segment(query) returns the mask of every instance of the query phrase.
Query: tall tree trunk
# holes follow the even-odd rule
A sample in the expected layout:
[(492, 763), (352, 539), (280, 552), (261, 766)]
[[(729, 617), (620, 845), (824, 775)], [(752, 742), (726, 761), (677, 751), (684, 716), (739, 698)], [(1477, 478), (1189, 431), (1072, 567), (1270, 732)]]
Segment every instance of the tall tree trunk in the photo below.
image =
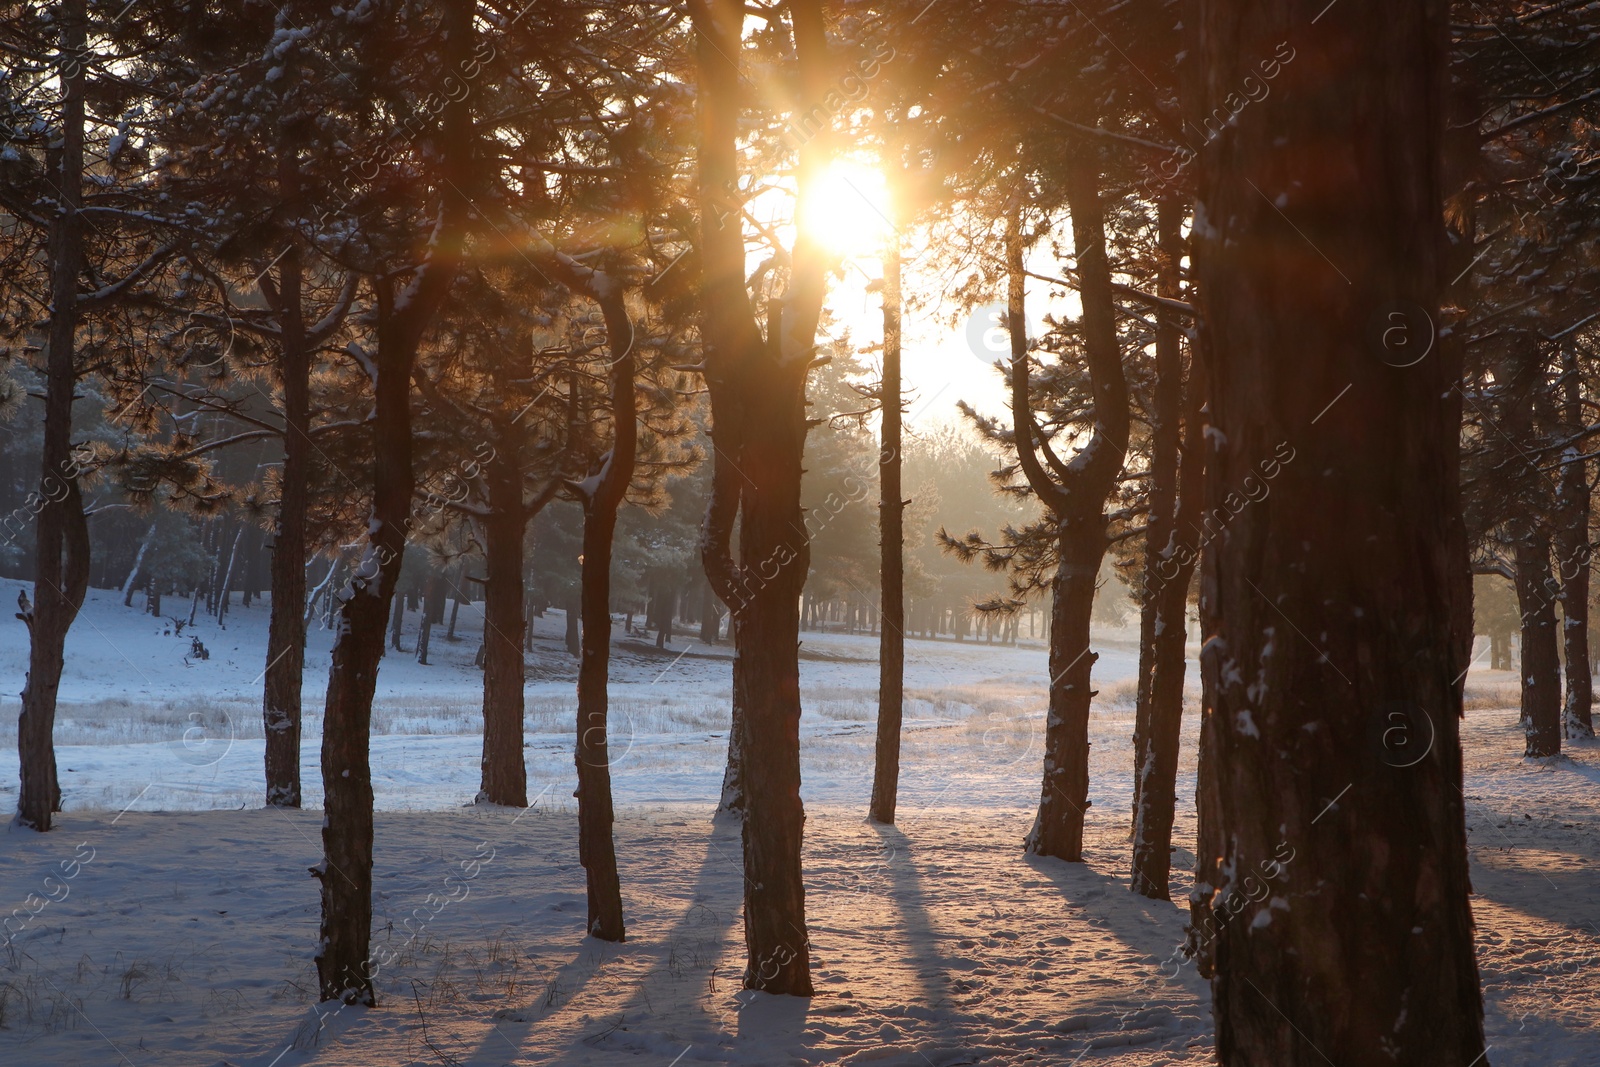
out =
[(404, 622), (405, 600), (403, 595), (397, 595), (393, 598), (390, 625), (389, 643), (392, 648), (398, 651), (403, 651), (401, 642), (403, 633)]
[[(702, 256), (701, 325), (716, 447), (711, 492), (700, 549), (707, 576), (732, 615), (735, 640), (733, 720), (740, 737), (729, 749), (741, 758), (746, 948), (745, 988), (807, 997), (813, 993), (801, 866), (802, 811), (799, 759), (799, 603), (810, 561), (800, 493), (806, 431), (805, 388), (827, 281), (827, 256), (802, 223), (793, 253), (787, 292), (768, 304), (765, 335), (756, 320), (744, 274), (744, 241), (737, 203), (740, 113), (745, 94), (737, 64), (745, 12), (739, 0), (691, 0), (698, 72), (698, 181)], [(789, 5), (803, 98), (819, 100), (829, 91), (831, 77), (821, 10), (817, 0), (797, 0)], [(821, 134), (800, 151), (798, 216), (819, 209), (814, 200), (830, 137)], [(737, 519), (740, 557), (735, 563), (729, 546)]]
[[(1090, 624), (1098, 575), (1107, 545), (1104, 505), (1122, 467), (1129, 434), (1128, 394), (1115, 327), (1113, 297), (1096, 158), (1086, 150), (1068, 164), (1065, 183), (1077, 259), (1086, 354), (1094, 396), (1094, 438), (1067, 464), (1056, 458), (1034, 424), (1029, 395), (1029, 358), (1025, 324), (1023, 245), (1019, 221), (1013, 216), (1007, 229), (1008, 323), (1012, 344), (1011, 391), (1019, 464), (1034, 491), (1057, 524), (1058, 567), (1052, 582), (1049, 697), (1040, 808), (1024, 847), (1030, 853), (1081, 862), (1084, 827), (1088, 806), (1089, 718), (1092, 697), (1091, 672), (1097, 657), (1090, 649)], [(1041, 464), (1035, 447), (1047, 456), (1051, 472)]]
[(443, 604), (445, 597), (445, 579), (442, 568), (431, 566), (423, 588), (423, 600), (415, 658), (420, 665), (429, 665), (428, 655), (430, 651), (432, 630), (442, 616)]
[(379, 662), (383, 655), (385, 627), (403, 562), (413, 489), (409, 371), (415, 348), (397, 321), (388, 279), (374, 283), (379, 310), (378, 369), (373, 423), (374, 485), (369, 544), (339, 610), (340, 617), (328, 677), (321, 758), (326, 814), (323, 827), (324, 861), (312, 870), (322, 883), (321, 948), (316, 957), (322, 999), (375, 1004), (369, 961), (373, 824), (373, 797), (369, 758), (370, 718)]
[[(1240, 508), (1202, 561), (1203, 705), (1194, 930), (1207, 937), (1219, 1063), (1229, 1066), (1325, 1067), (1329, 1064), (1482, 1064), (1482, 1006), (1473, 951), (1459, 736), (1463, 673), (1470, 656), (1470, 573), (1458, 489), (1460, 353), (1452, 339), (1427, 353), (1444, 273), (1440, 144), (1445, 122), (1446, 5), (1345, 0), (1312, 27), (1292, 0), (1200, 0), (1202, 107), (1220, 101), (1290, 34), (1299, 57), (1283, 64), (1271, 98), (1234, 116), (1220, 144), (1201, 156), (1194, 242), (1208, 389), (1207, 476), (1213, 505), (1275, 470), (1270, 495)], [(1295, 461), (1264, 467), (1285, 444)]]
[(238, 561), (239, 546), (246, 530), (242, 521), (237, 528), (228, 553), (226, 565), (222, 573), (221, 586), (221, 596), (218, 607), (218, 617), (219, 626), (223, 623), (230, 608), (231, 598), (231, 588)]
[(632, 326), (618, 293), (609, 291), (601, 301), (612, 359), (611, 378), (612, 449), (603, 457), (594, 490), (584, 495), (582, 579), (582, 652), (579, 671), (575, 760), (578, 780), (579, 852), (586, 873), (589, 934), (602, 940), (624, 941), (625, 932), (613, 832), (614, 821), (608, 739), (608, 672), (611, 625), (610, 604), (613, 539), (618, 511), (634, 473), (637, 436)]
[[(306, 514), (309, 500), (310, 456), (310, 356), (304, 319), (301, 249), (294, 239), (280, 261), (276, 291), (280, 331), (278, 367), (283, 396), (284, 433), (279, 506), (275, 522), (270, 567), (271, 594), (263, 696), (266, 802), (267, 807), (301, 807), (302, 688), (306, 634)], [(291, 152), (283, 151), (280, 160), (280, 184), (298, 192), (298, 164)]]
[(874, 775), (869, 817), (883, 824), (894, 824), (900, 762), (904, 685), (904, 504), (902, 488), (901, 257), (898, 234), (886, 236), (883, 291), (883, 370), (881, 386), (882, 421), (879, 463), (880, 483), (880, 566), (881, 604), (879, 702)]
[(1064, 520), (1057, 541), (1058, 563), (1051, 585), (1052, 636), (1048, 661), (1050, 676), (1041, 803), (1025, 844), (1028, 852), (1075, 862), (1081, 861), (1085, 818), (1088, 806), (1089, 760), (1088, 723), (1092, 695), (1091, 672), (1098, 655), (1090, 650), (1092, 609), (1098, 571), (1106, 543), (1103, 518), (1098, 512), (1071, 526)]
[[(717, 814), (742, 818), (745, 813), (744, 766), (744, 745), (745, 729), (744, 718), (745, 698), (739, 689), (743, 676), (736, 672), (733, 679), (727, 754), (724, 777), (720, 793)], [(730, 606), (728, 641), (738, 648), (738, 615)]]
[(799, 739), (800, 714), (798, 601), (810, 566), (800, 496), (803, 448), (807, 429), (804, 408), (805, 365), (772, 361), (757, 377), (765, 386), (746, 390), (748, 418), (763, 431), (745, 440), (739, 462), (752, 481), (745, 487), (740, 536), (740, 567), (745, 574), (757, 574), (779, 562), (774, 579), (755, 589), (739, 618), (735, 689), (743, 698), (742, 774), (746, 816), (742, 827), (745, 879), (746, 988), (808, 996), (812, 993), (800, 857), (804, 815), (800, 792)]
[(139, 579), (142, 575), (142, 566), (156, 534), (157, 524), (152, 522), (140, 544), (134, 561), (122, 588), (124, 596), (123, 603), (125, 607), (131, 607), (131, 602)]
[(522, 597), (523, 549), (528, 510), (523, 499), (522, 474), (507, 442), (502, 439), (485, 467), (490, 513), (484, 520), (486, 571), (484, 617), (483, 742), (479, 802), (519, 807), (527, 807), (526, 767), (524, 753), (524, 681)]
[[(413, 491), (410, 385), (416, 354), (424, 333), (453, 285), (459, 269), (469, 195), (476, 190), (470, 165), (475, 137), (465, 96), (445, 103), (437, 136), (439, 174), (457, 193), (443, 197), (428, 246), (398, 302), (392, 274), (372, 280), (376, 317), (375, 399), (371, 440), (374, 454), (372, 508), (366, 554), (343, 604), (329, 670), (321, 760), (326, 812), (323, 825), (324, 860), (314, 870), (322, 890), (320, 945), (316, 958), (321, 998), (371, 1005), (375, 1000), (369, 955), (372, 895), (373, 797), (368, 748), (372, 701), (384, 645), (384, 624), (403, 562)], [(460, 64), (475, 46), (470, 12), (464, 5), (447, 5), (441, 14), (448, 62)]]
[(61, 199), (49, 229), (51, 302), (46, 354), (43, 440), (35, 562), (34, 604), (20, 613), (30, 633), (29, 663), (18, 722), (19, 822), (41, 832), (51, 830), (53, 813), (60, 810), (61, 796), (53, 743), (53, 728), (68, 631), (83, 601), (89, 577), (89, 537), (71, 444), (73, 399), (77, 377), (75, 364), (78, 282), (83, 263), (81, 206), (84, 153), (84, 69), (86, 62), (86, 0), (64, 0), (60, 20), (61, 43), (60, 84), (62, 94), (60, 144), (50, 152)]
[(714, 644), (718, 640), (721, 622), (721, 612), (709, 583), (703, 586), (700, 610), (700, 639), (703, 644)]
[[(1160, 475), (1173, 481), (1159, 495), (1152, 489), (1150, 527), (1146, 564), (1146, 601), (1141, 626), (1141, 665), (1134, 745), (1135, 792), (1131, 889), (1154, 899), (1169, 899), (1171, 836), (1175, 815), (1177, 766), (1180, 746), (1187, 630), (1186, 610), (1189, 586), (1198, 555), (1180, 540), (1200, 513), (1204, 490), (1203, 390), (1200, 363), (1192, 351), (1185, 399), (1178, 325), (1171, 309), (1159, 309), (1157, 336), (1157, 455), (1163, 446), (1172, 450), (1161, 466)], [(1178, 297), (1178, 266), (1182, 254), (1181, 207), (1169, 199), (1159, 207), (1162, 254), (1159, 295)], [(1183, 433), (1180, 447), (1178, 420), (1180, 405), (1183, 409)]]
[[(1160, 604), (1159, 593), (1171, 579), (1162, 579), (1157, 570), (1174, 549), (1183, 392), (1180, 336), (1171, 309), (1156, 308), (1155, 380), (1151, 419), (1151, 449), (1147, 524), (1145, 531), (1145, 574), (1141, 593), (1140, 638), (1134, 734), (1134, 833), (1137, 840), (1138, 814), (1152, 743), (1151, 691)], [(1161, 296), (1177, 297), (1178, 267), (1174, 245), (1180, 243), (1180, 207), (1169, 195), (1158, 204), (1158, 288)], [(1135, 864), (1133, 890), (1162, 899), (1167, 897), (1164, 880), (1160, 886), (1146, 886)]]
[[(1593, 737), (1593, 685), (1589, 649), (1589, 582), (1592, 553), (1589, 537), (1591, 502), (1589, 463), (1576, 445), (1564, 450), (1558, 488), (1556, 545), (1560, 571), (1566, 692), (1563, 713), (1564, 732), (1567, 738)], [(1580, 377), (1575, 348), (1569, 342), (1562, 349), (1563, 395), (1563, 427), (1566, 433), (1581, 433), (1585, 425)]]
[(1518, 530), (1515, 539), (1515, 586), (1519, 604), (1521, 647), (1520, 651), (1521, 719), (1526, 736), (1525, 757), (1545, 757), (1560, 754), (1562, 731), (1561, 672), (1556, 621), (1556, 599), (1550, 594), (1556, 586), (1551, 570), (1549, 538), (1530, 524)]
[(565, 621), (564, 638), (567, 651), (574, 656), (581, 656), (581, 634), (580, 627), (581, 605), (581, 588), (568, 589), (564, 605)]

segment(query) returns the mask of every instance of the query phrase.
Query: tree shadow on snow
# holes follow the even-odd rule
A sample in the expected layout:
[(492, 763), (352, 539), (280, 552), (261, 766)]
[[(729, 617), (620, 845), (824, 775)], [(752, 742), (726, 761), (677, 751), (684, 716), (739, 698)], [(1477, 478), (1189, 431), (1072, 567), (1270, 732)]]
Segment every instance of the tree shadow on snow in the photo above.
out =
[[(587, 1033), (578, 1036), (553, 1063), (588, 1062), (577, 1059), (585, 1053), (621, 1056), (655, 1055), (662, 1047), (692, 1045), (684, 1051), (684, 1063), (700, 1061), (728, 1042), (723, 1021), (704, 1010), (716, 978), (726, 970), (719, 962), (743, 905), (741, 852), (738, 823), (730, 820), (707, 825), (706, 850), (695, 873), (689, 901), (670, 930), (660, 937), (644, 931), (637, 922), (630, 926), (628, 943), (657, 957), (630, 998), (613, 1014), (613, 1008), (597, 1014)], [(506, 1061), (503, 1042), (485, 1040), (484, 1059), (469, 1062), (497, 1067)], [(519, 1050), (541, 1022), (543, 1012), (516, 1026)], [(688, 1014), (694, 1029), (682, 1028)], [(619, 859), (628, 847), (619, 842)], [(623, 885), (628, 885), (628, 871), (623, 870)], [(595, 1056), (592, 1062), (611, 1062)]]
[[(1195, 965), (1181, 954), (1187, 913), (1174, 903), (1149, 899), (1131, 891), (1129, 878), (1108, 874), (1087, 863), (1070, 863), (1059, 859), (1027, 855), (1026, 864), (1057, 887), (1068, 905), (1080, 910), (1074, 918), (1110, 935), (1141, 957), (1132, 968), (1120, 965), (1114, 970), (1120, 980), (1097, 1003), (1086, 1003), (1084, 1012), (1059, 1022), (1052, 1028), (1060, 1032), (1084, 1031), (1084, 1048), (1142, 1043), (1139, 1034), (1166, 1028), (1192, 1036), (1195, 1028), (1181, 1026), (1178, 1007), (1196, 1005), (1205, 1013), (1210, 1003), (1207, 983), (1197, 973)], [(1089, 970), (1104, 970), (1106, 960), (1086, 959), (1082, 965)], [(1071, 963), (1073, 948), (1065, 946), (1066, 959)]]

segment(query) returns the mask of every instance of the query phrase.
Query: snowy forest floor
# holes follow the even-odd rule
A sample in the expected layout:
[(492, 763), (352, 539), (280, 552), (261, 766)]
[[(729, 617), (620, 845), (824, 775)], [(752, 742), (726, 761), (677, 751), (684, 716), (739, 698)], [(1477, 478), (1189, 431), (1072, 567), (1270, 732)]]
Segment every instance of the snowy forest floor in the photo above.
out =
[[(618, 946), (582, 938), (585, 903), (572, 802), (573, 661), (560, 645), (560, 613), (539, 620), (529, 671), (529, 810), (472, 808), (478, 773), (476, 611), (463, 609), (458, 643), (436, 640), (433, 667), (392, 651), (382, 667), (373, 749), (377, 799), (374, 948), (396, 954), (379, 978), (380, 1008), (319, 1015), (312, 962), (319, 898), (307, 869), (321, 858), (317, 743), (328, 634), (316, 631), (307, 664), (306, 812), (260, 811), (259, 673), (264, 661), (265, 605), (236, 610), (223, 631), (207, 618), (182, 635), (97, 590), (70, 640), (59, 737), (66, 810), (55, 833), (0, 833), (0, 914), (52, 895), (0, 954), (0, 1064), (541, 1065), (843, 1064), (908, 1067), (972, 1064), (1205, 1064), (1213, 1058), (1205, 983), (1173, 962), (1187, 910), (1127, 891), (1134, 648), (1128, 633), (1108, 633), (1099, 651), (1087, 863), (1028, 860), (1019, 849), (1037, 798), (1045, 657), (1037, 641), (1018, 648), (912, 640), (908, 648), (908, 718), (899, 827), (878, 829), (863, 820), (871, 774), (876, 638), (805, 634), (803, 747), (809, 932), (819, 996), (808, 1002), (743, 993), (739, 830), (711, 822), (726, 744), (728, 651), (681, 636), (665, 652), (619, 634), (613, 682), (617, 843), (630, 941)], [(1600, 746), (1574, 746), (1558, 760), (1524, 761), (1510, 675), (1473, 671), (1464, 737), (1469, 845), (1492, 1065), (1600, 1065)], [(1186, 716), (1176, 842), (1193, 847), (1195, 715)], [(20, 689), (26, 650), (21, 624), (0, 628), (0, 671)], [(0, 804), (15, 804), (16, 751), (0, 750)], [(193, 631), (213, 655), (184, 663)], [(1176, 870), (1174, 897), (1187, 893), (1188, 870)], [(1289, 1021), (1305, 1006), (1276, 1005)]]

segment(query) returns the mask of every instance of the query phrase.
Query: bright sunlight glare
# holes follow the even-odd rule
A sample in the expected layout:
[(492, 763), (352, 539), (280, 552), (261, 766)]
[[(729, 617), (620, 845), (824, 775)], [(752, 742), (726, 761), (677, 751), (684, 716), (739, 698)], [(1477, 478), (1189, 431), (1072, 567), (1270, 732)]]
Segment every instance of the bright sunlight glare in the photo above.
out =
[(875, 254), (881, 249), (885, 238), (892, 232), (890, 189), (879, 168), (852, 161), (835, 160), (821, 177), (815, 199), (808, 208), (809, 214), (805, 224), (809, 234), (838, 255)]

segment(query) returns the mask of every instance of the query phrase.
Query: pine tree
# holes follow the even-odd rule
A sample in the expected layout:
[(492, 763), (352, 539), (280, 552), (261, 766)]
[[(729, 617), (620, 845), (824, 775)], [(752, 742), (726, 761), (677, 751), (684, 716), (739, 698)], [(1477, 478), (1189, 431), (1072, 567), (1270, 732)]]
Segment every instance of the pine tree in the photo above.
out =
[(1396, 6), (1346, 0), (1309, 28), (1303, 8), (1278, 0), (1203, 0), (1198, 31), (1206, 102), (1220, 102), (1289, 29), (1298, 58), (1282, 69), (1270, 100), (1244, 108), (1201, 162), (1194, 252), (1210, 389), (1208, 476), (1213, 500), (1225, 499), (1284, 448), (1271, 496), (1238, 510), (1203, 565), (1204, 687), (1194, 928), (1207, 944), (1221, 1064), (1365, 1062), (1376, 1056), (1397, 1064), (1480, 1063), (1485, 1050), (1468, 893), (1459, 721), (1470, 631), (1467, 553), (1457, 488), (1460, 353), (1449, 344), (1413, 361), (1404, 343), (1425, 340), (1446, 281), (1442, 211), (1446, 8), (1438, 2)]

